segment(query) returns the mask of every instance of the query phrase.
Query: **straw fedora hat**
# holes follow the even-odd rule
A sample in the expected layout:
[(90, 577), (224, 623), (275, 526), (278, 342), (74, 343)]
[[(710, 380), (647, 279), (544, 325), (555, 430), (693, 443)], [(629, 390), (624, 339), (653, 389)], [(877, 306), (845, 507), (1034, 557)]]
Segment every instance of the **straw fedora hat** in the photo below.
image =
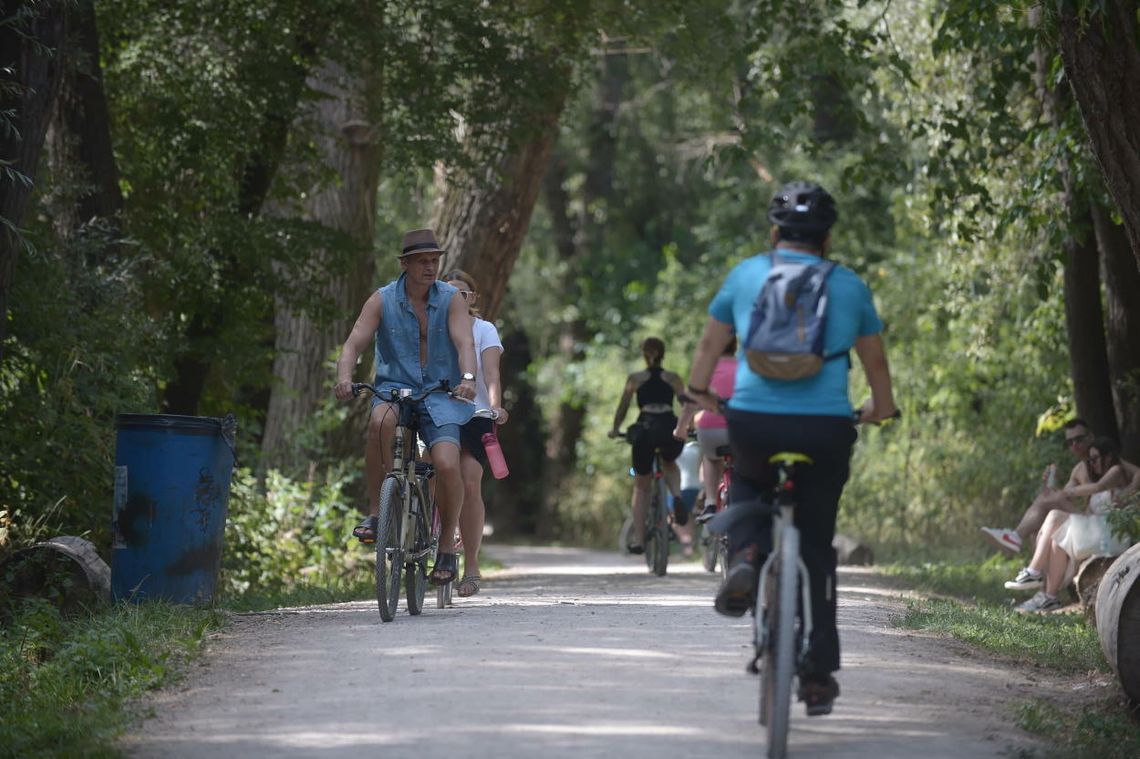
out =
[(429, 229), (419, 229), (407, 232), (403, 237), (402, 252), (396, 257), (401, 258), (417, 253), (426, 252), (445, 252), (439, 246), (433, 231)]

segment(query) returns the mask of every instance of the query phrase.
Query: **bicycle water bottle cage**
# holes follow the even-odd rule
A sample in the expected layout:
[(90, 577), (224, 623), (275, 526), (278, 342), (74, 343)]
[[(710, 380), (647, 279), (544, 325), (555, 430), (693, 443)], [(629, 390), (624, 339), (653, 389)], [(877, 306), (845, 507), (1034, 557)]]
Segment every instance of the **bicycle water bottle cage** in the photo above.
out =
[(428, 478), (431, 478), (435, 474), (434, 466), (430, 463), (422, 461), (417, 461), (415, 465), (415, 471), (417, 476)]

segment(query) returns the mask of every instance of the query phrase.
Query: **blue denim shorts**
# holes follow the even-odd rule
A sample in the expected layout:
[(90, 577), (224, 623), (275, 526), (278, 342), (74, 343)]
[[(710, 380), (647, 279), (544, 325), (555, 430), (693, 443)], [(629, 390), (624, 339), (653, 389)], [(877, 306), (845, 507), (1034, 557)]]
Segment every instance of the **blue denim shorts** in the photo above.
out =
[[(415, 409), (419, 419), (419, 436), (429, 450), (438, 443), (449, 442), (460, 448), (460, 425), (454, 423), (450, 424), (438, 425), (434, 423), (425, 403), (422, 401), (417, 403)], [(372, 400), (372, 407), (388, 402), (374, 396)]]

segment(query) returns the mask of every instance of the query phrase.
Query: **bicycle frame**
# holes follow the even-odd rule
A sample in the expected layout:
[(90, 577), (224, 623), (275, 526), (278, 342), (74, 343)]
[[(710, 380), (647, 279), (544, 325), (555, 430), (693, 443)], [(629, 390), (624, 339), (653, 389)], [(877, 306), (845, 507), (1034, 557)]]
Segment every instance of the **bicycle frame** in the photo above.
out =
[[(801, 607), (799, 613), (802, 623), (797, 650), (801, 652), (800, 658), (806, 655), (811, 632), (813, 627), (810, 588), (810, 579), (806, 565), (799, 554), (800, 536), (799, 531), (794, 524), (794, 503), (780, 503), (778, 512), (773, 514), (773, 549), (760, 569), (756, 603), (756, 608), (768, 612), (764, 601), (767, 597), (768, 582), (774, 568), (779, 566), (780, 559), (785, 548), (790, 545), (795, 546), (799, 581)], [(755, 618), (756, 647), (758, 652), (768, 643), (768, 627), (763, 613)], [(781, 469), (781, 482), (785, 474)]]

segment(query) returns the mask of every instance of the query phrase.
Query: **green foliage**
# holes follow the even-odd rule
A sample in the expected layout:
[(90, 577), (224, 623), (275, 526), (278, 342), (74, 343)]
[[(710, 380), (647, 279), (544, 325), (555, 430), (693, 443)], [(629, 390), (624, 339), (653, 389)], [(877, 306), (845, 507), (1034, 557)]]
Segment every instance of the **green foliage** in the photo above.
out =
[(62, 246), (40, 245), (36, 254), (24, 257), (13, 293), (15, 308), (4, 361), (0, 365), (0, 488), (0, 506), (9, 512), (11, 542), (22, 545), (50, 535), (94, 533), (96, 542), (105, 537), (110, 514), (115, 413), (153, 408), (153, 359), (157, 349), (155, 332), (141, 311), (136, 275), (143, 262), (110, 256), (95, 264), (84, 263), (108, 241), (95, 234)]
[(4, 719), (0, 721), (0, 755), (15, 757), (50, 756), (115, 756), (113, 739), (128, 723), (127, 700), (170, 681), (181, 663), (198, 650), (207, 632), (221, 622), (217, 612), (155, 603), (109, 607), (68, 621), (46, 602), (27, 603), (11, 624), (0, 629), (0, 699), (5, 705)]
[(1140, 493), (1135, 493), (1128, 497), (1115, 509), (1107, 514), (1107, 522), (1113, 533), (1128, 543), (1134, 545), (1140, 542)]
[(370, 577), (371, 556), (350, 538), (351, 529), (359, 518), (358, 513), (346, 506), (343, 491), (349, 476), (347, 470), (332, 470), (320, 481), (293, 481), (274, 471), (269, 472), (263, 485), (259, 485), (247, 469), (235, 471), (226, 527), (222, 582), (225, 591), (237, 599), (244, 595), (272, 597), (305, 587), (328, 588), (355, 588), (360, 577)]

